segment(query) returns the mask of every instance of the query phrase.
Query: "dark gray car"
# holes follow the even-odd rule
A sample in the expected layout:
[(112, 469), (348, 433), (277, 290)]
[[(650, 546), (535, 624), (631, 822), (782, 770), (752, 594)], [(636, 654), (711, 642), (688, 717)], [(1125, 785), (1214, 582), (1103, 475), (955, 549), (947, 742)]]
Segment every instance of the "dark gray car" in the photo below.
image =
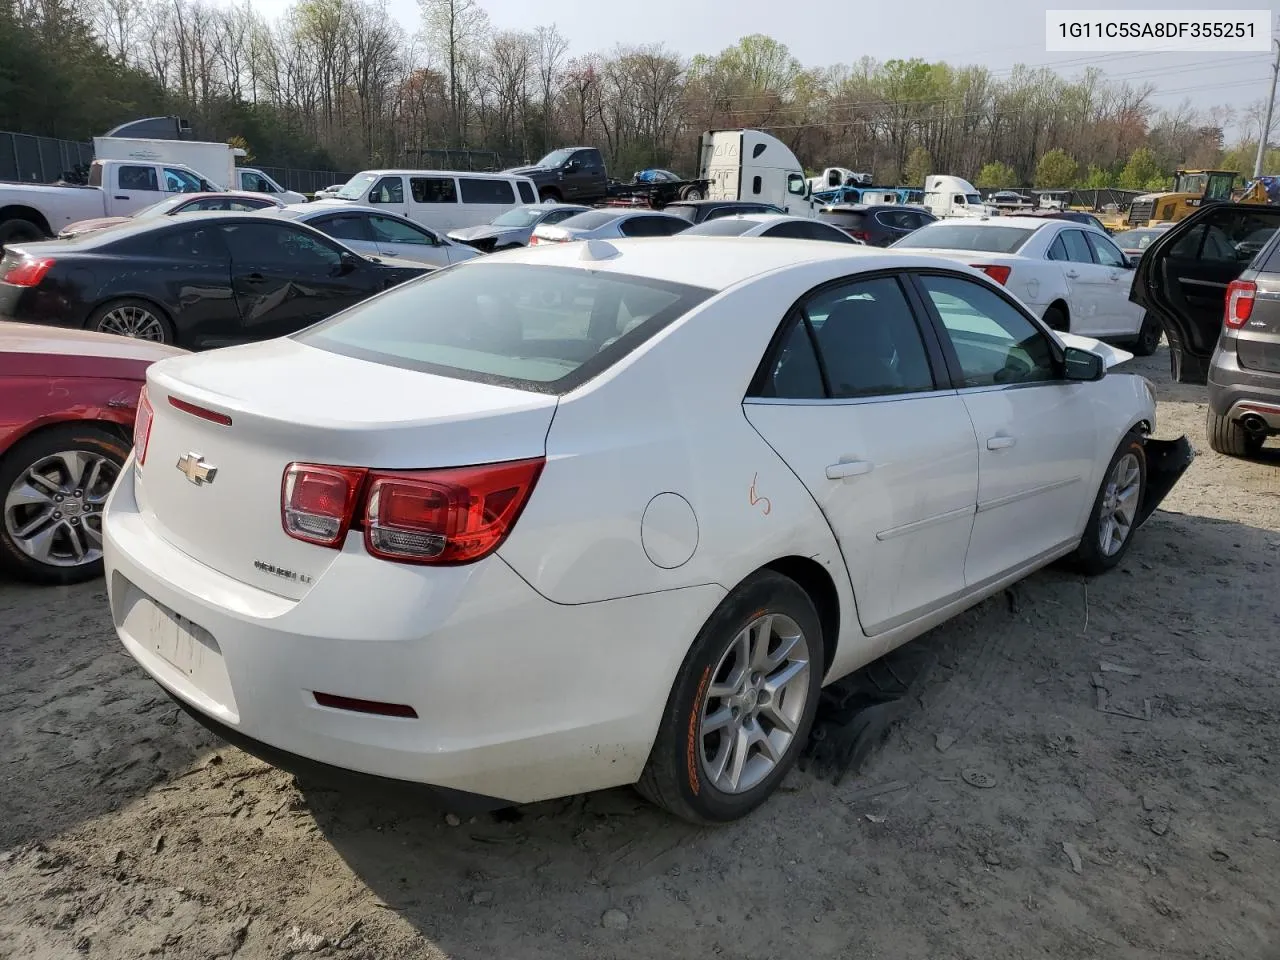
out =
[(526, 246), (536, 227), (542, 224), (555, 224), (592, 208), (580, 205), (548, 203), (516, 207), (501, 214), (488, 224), (458, 229), (447, 233), (448, 238), (458, 243), (466, 244), (486, 253)]
[(1179, 382), (1208, 383), (1207, 433), (1212, 449), (1231, 456), (1256, 456), (1268, 437), (1280, 434), (1280, 207), (1248, 204), (1217, 203), (1192, 214), (1151, 244), (1138, 266), (1130, 297), (1159, 317), (1169, 338), (1173, 378)]

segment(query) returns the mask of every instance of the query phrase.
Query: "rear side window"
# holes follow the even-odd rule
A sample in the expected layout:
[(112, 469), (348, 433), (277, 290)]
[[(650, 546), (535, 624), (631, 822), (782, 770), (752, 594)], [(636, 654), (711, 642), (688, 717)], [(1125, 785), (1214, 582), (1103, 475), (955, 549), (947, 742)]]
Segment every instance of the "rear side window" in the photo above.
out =
[(975, 225), (939, 222), (928, 225), (896, 242), (896, 246), (903, 248), (934, 248), (999, 253), (1016, 253), (1036, 231), (1032, 229), (981, 224)]
[(313, 226), (329, 236), (342, 240), (363, 241), (372, 241), (367, 217), (360, 214), (346, 214), (326, 218), (313, 222)]
[(455, 182), (452, 177), (410, 177), (410, 184), (411, 194), (414, 202), (426, 204), (452, 204), (457, 203), (457, 192)]
[(562, 221), (560, 225), (567, 229), (593, 230), (603, 226), (619, 218), (620, 214), (615, 212), (599, 211), (577, 214)]
[(533, 204), (537, 202), (537, 198), (531, 183), (524, 181), (518, 181), (518, 188), (522, 202)]
[(847, 211), (833, 210), (833, 211), (820, 211), (818, 218), (822, 221), (844, 229), (861, 229), (865, 218), (865, 214), (857, 211)]
[(682, 221), (672, 217), (641, 216), (627, 219), (621, 226), (621, 232), (628, 237), (663, 237), (670, 236), (684, 228), (686, 224)]
[(521, 263), (472, 262), (393, 288), (295, 336), (298, 340), (321, 349), (389, 365), (545, 393), (564, 393), (608, 368), (640, 344), (712, 295), (711, 290), (607, 272)]
[(511, 205), (516, 203), (511, 181), (487, 178), (458, 177), (461, 190), (462, 203), (471, 204), (492, 204)]
[(687, 235), (694, 236), (741, 236), (758, 224), (756, 222), (737, 218), (718, 218), (720, 219), (709, 220), (686, 231)]

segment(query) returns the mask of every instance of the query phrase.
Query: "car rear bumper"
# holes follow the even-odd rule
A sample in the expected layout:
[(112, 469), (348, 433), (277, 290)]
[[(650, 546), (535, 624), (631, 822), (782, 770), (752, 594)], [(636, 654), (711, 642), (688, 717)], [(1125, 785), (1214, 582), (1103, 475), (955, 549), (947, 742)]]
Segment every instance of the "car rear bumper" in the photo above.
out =
[[(497, 555), (470, 566), (436, 569), (387, 564), (369, 557), (353, 539), (299, 602), (279, 597), (208, 568), (158, 536), (136, 504), (131, 459), (108, 504), (103, 530), (107, 580), (114, 626), (125, 648), (158, 683), (217, 732), (263, 758), (286, 767), (311, 764), (428, 786), (480, 798), (480, 805), (529, 802), (633, 783), (644, 768), (677, 668), (697, 631), (724, 591), (710, 586), (581, 605), (554, 604), (539, 595)], [(319, 705), (315, 693), (411, 707), (416, 716), (388, 716)]]
[(15, 286), (11, 284), (0, 282), (0, 320), (78, 328), (82, 327), (85, 318), (74, 308), (58, 290)]
[(1215, 414), (1238, 420), (1255, 413), (1264, 420), (1271, 431), (1280, 431), (1280, 374), (1244, 369), (1239, 365), (1234, 348), (1219, 347), (1214, 354), (1208, 374), (1208, 403)]

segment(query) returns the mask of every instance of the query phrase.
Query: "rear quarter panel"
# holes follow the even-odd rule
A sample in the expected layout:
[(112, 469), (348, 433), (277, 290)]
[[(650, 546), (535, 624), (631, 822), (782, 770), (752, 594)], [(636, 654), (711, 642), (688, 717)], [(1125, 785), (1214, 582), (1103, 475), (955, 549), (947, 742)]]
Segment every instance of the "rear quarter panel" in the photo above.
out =
[(68, 422), (96, 421), (114, 424), (129, 432), (134, 421), (142, 379), (67, 377), (34, 377), (0, 374), (0, 457), (22, 439), (45, 427)]

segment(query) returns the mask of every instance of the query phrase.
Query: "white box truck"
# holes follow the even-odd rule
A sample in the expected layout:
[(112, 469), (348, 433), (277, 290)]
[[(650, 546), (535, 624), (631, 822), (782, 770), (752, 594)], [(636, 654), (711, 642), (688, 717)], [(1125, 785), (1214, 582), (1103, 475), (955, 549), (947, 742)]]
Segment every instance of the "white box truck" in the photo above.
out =
[(740, 129), (704, 132), (701, 137), (698, 179), (710, 180), (707, 200), (748, 200), (773, 204), (791, 215), (809, 217), (815, 216), (814, 206), (809, 198), (811, 191), (802, 166), (790, 149), (777, 138), (757, 130)]
[(213, 183), (224, 189), (266, 193), (287, 204), (306, 202), (305, 195), (285, 189), (259, 169), (236, 166), (236, 158), (245, 156), (245, 151), (225, 143), (170, 139), (156, 139), (108, 136), (94, 138), (95, 158), (107, 160), (128, 160), (148, 162), (180, 163), (200, 172)]

